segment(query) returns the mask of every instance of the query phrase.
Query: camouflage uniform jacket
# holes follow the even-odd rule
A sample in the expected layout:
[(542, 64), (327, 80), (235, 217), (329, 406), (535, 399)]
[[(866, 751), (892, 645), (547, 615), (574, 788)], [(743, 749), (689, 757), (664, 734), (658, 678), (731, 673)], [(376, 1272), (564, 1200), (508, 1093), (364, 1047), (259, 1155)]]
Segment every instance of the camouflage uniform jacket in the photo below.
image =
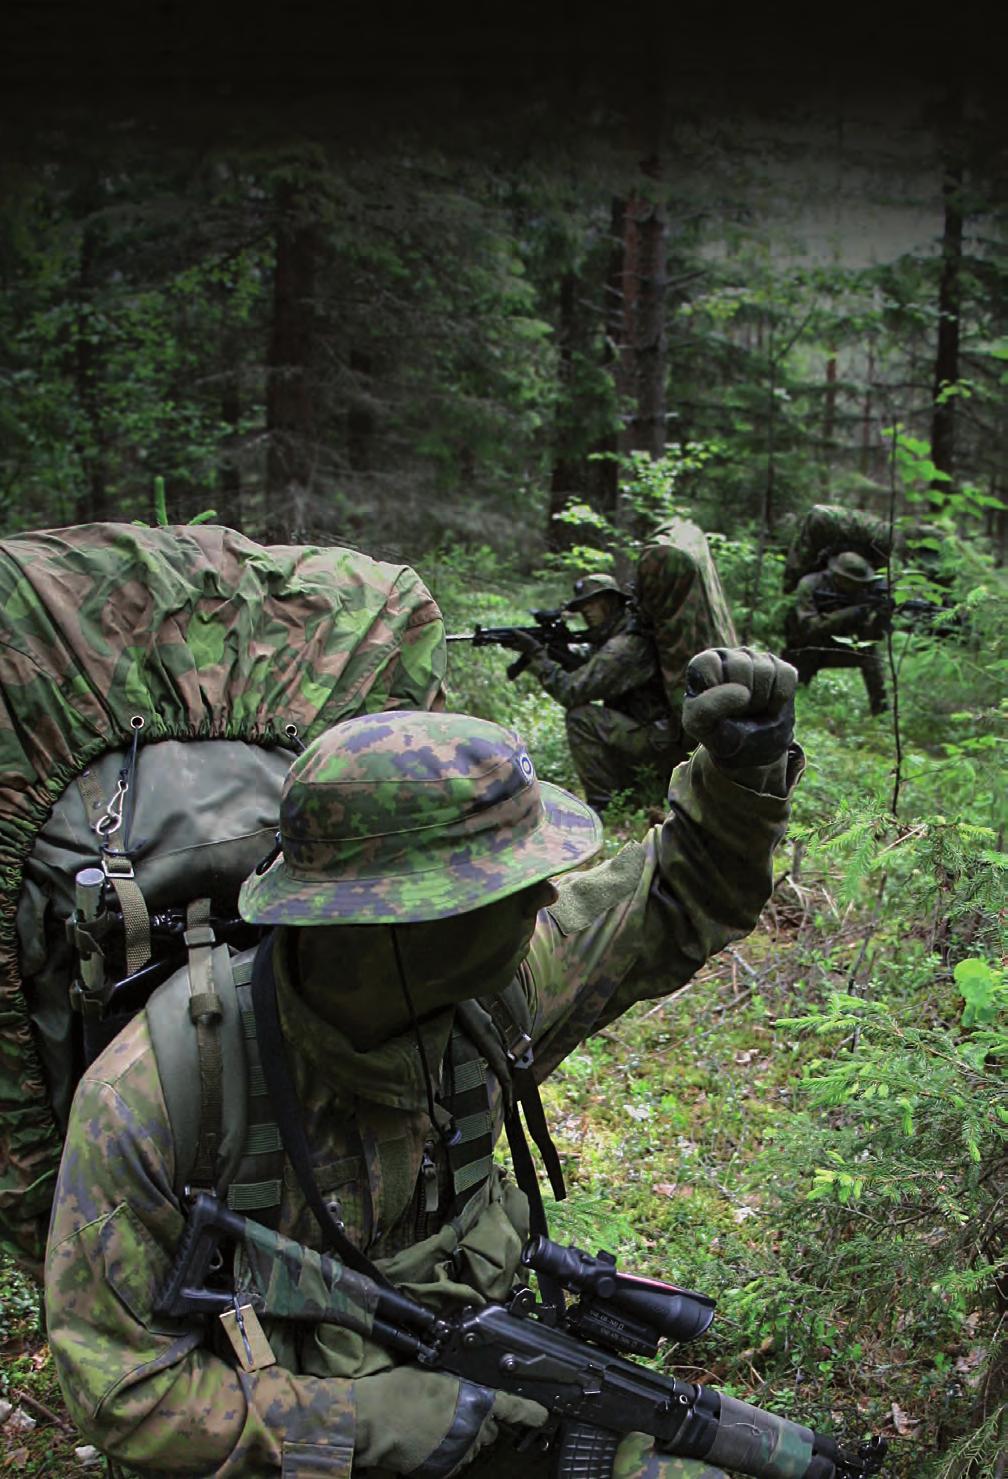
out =
[(621, 613), (599, 647), (584, 664), (572, 671), (566, 671), (543, 649), (532, 657), (530, 668), (550, 696), (567, 710), (598, 700), (642, 722), (668, 718), (668, 706), (662, 686), (658, 653), (652, 636), (640, 627), (640, 618), (631, 609)]
[[(392, 1361), (384, 1349), (334, 1325), (266, 1327), (278, 1362), (246, 1374), (204, 1324), (161, 1319), (151, 1311), (184, 1225), (173, 1189), (174, 1149), (145, 1014), (141, 1012), (87, 1071), (76, 1094), (56, 1191), (47, 1260), (46, 1293), (50, 1343), (70, 1411), (89, 1441), (145, 1473), (244, 1475), (367, 1473), (374, 1464), (357, 1423), (356, 1389)], [(535, 1062), (543, 1078), (580, 1042), (640, 999), (665, 995), (690, 978), (708, 956), (752, 928), (771, 889), (773, 849), (784, 833), (788, 800), (746, 789), (720, 772), (702, 747), (672, 775), (667, 820), (599, 866), (558, 880), (559, 900), (540, 914), (519, 979), (534, 1017)], [(284, 974), (278, 948), (278, 1000), (322, 1195), (339, 1200), (346, 1232), (417, 1296), (449, 1303), (501, 1298), (512, 1285), (527, 1224), (526, 1199), (506, 1176), (494, 1176), (456, 1224), (447, 1211), (425, 1212), (423, 1162), (434, 1143), (413, 1039), (396, 1039), (367, 1054), (358, 1054), (336, 1029), (314, 1017)], [(318, 1247), (319, 1233), (295, 1181), (285, 1178), (279, 1230)], [(437, 1062), (448, 1041), (453, 1008), (424, 1024), (429, 1061)], [(789, 785), (801, 771), (800, 751), (789, 758)], [(449, 1183), (444, 1165), (438, 1164), (440, 1187)]]
[(835, 600), (839, 593), (832, 580), (829, 571), (823, 570), (807, 575), (798, 583), (794, 606), (789, 614), (787, 629), (789, 644), (798, 647), (828, 642), (830, 638), (841, 635), (862, 637), (867, 640), (879, 637), (879, 632), (870, 616), (866, 619), (861, 610), (863, 599), (856, 593), (844, 594), (846, 604), (828, 611), (822, 611), (817, 603), (817, 594), (826, 595)]

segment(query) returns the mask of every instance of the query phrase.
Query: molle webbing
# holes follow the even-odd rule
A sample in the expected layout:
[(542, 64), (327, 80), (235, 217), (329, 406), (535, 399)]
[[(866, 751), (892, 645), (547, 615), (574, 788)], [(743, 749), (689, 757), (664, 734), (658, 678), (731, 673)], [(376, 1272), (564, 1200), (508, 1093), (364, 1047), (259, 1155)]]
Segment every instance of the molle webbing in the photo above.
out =
[(454, 1120), (460, 1139), (447, 1150), (453, 1181), (454, 1198), (453, 1216), (458, 1217), (467, 1203), (482, 1190), (491, 1172), (494, 1138), (486, 1062), (468, 1036), (456, 1029), (452, 1033), (447, 1057), (446, 1104)]

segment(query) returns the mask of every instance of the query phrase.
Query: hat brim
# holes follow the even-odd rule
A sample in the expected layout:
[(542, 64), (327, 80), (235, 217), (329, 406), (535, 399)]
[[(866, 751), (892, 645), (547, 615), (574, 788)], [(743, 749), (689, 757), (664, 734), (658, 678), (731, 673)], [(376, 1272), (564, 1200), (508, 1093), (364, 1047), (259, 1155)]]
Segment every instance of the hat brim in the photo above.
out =
[(630, 598), (625, 592), (609, 589), (603, 590), (569, 600), (562, 609), (567, 612), (576, 612), (582, 609), (588, 603), (601, 597), (610, 596), (624, 604), (628, 602)]
[(241, 918), (253, 923), (310, 926), (337, 924), (383, 924), (423, 922), (469, 912), (583, 864), (601, 848), (603, 824), (592, 808), (562, 788), (539, 781), (543, 813), (537, 825), (523, 837), (478, 832), (465, 839), (455, 839), (448, 849), (431, 847), (429, 866), (411, 867), (407, 873), (308, 879), (291, 875), (282, 855), (262, 874), (253, 873), (243, 882), (238, 901)]

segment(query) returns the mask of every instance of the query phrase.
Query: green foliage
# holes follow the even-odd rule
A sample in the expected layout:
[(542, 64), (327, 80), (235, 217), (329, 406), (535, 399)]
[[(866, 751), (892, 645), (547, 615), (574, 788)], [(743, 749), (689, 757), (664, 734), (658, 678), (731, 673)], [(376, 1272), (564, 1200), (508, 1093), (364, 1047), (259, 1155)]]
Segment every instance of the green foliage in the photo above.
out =
[(640, 540), (658, 524), (674, 516), (692, 517), (682, 498), (681, 486), (685, 478), (703, 468), (719, 452), (716, 443), (669, 443), (660, 458), (643, 451), (633, 451), (627, 454), (592, 453), (589, 461), (616, 463), (619, 471), (618, 493), (621, 507), (613, 518), (583, 500), (571, 499), (553, 517), (558, 524), (579, 531), (580, 541), (546, 557), (545, 566), (548, 571), (582, 572), (587, 569), (608, 570), (620, 559), (627, 563), (635, 562)]

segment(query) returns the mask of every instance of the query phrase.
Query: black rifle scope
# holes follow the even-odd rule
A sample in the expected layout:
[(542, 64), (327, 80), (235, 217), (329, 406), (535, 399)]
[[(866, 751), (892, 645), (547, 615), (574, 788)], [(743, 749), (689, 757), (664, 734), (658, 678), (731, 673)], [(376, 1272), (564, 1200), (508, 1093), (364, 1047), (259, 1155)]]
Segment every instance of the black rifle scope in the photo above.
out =
[(573, 1246), (562, 1246), (541, 1235), (529, 1240), (522, 1252), (523, 1264), (551, 1276), (566, 1289), (581, 1296), (581, 1306), (571, 1313), (571, 1323), (622, 1349), (632, 1349), (642, 1354), (653, 1353), (661, 1336), (680, 1342), (696, 1338), (709, 1328), (714, 1315), (715, 1301), (709, 1296), (655, 1280), (617, 1271), (615, 1256), (601, 1249), (594, 1257)]

